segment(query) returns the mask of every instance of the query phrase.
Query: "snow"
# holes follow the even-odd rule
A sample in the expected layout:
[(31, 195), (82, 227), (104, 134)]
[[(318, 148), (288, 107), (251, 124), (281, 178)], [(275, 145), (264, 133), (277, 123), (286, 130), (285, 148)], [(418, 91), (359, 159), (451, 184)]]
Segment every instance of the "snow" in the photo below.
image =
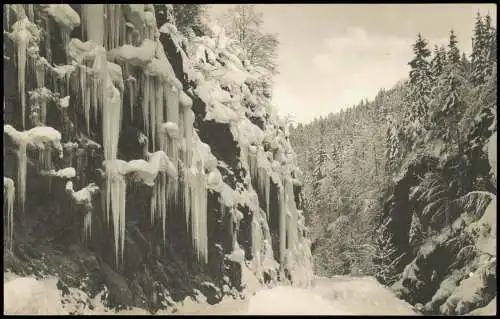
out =
[(332, 304), (321, 296), (316, 294), (312, 294), (309, 290), (298, 288), (294, 288), (279, 286), (272, 289), (260, 291), (250, 299), (249, 303), (248, 314), (253, 315), (349, 315), (350, 313), (340, 310), (332, 305)]
[(36, 126), (29, 130), (20, 132), (7, 123), (4, 127), (4, 132), (12, 138), (15, 143), (19, 146), (22, 144), (28, 144), (32, 147), (38, 149), (43, 149), (46, 147), (51, 147), (55, 149), (59, 152), (61, 159), (63, 155), (63, 151), (61, 143), (61, 133), (53, 128), (46, 126)]
[(126, 20), (133, 24), (134, 28), (137, 30), (141, 30), (144, 25), (144, 4), (123, 4)]
[(74, 29), (75, 27), (80, 25), (80, 18), (78, 14), (72, 9), (70, 5), (66, 4), (49, 4), (45, 10), (49, 15), (53, 17), (55, 22), (62, 27), (70, 31)]
[(186, 108), (191, 108), (193, 103), (191, 98), (183, 91), (182, 90), (180, 94), (180, 98), (179, 100), (181, 105)]
[(108, 59), (112, 61), (121, 62), (125, 62), (133, 66), (137, 66), (143, 68), (147, 66), (153, 59), (155, 55), (156, 44), (155, 41), (148, 39), (144, 39), (140, 46), (126, 45), (113, 49), (107, 52)]
[(60, 293), (56, 286), (57, 279), (49, 279), (40, 281), (33, 278), (26, 277), (19, 277), (4, 283), (4, 313), (9, 315), (24, 314), (36, 314), (53, 315), (66, 314), (60, 303)]
[(478, 233), (478, 238), (476, 238), (475, 244), (478, 249), (491, 255), (496, 255), (497, 247), (497, 224), (497, 208), (496, 197), (489, 204), (480, 220), (469, 226), (470, 227), (475, 228), (480, 231)]
[(71, 179), (76, 177), (76, 170), (72, 167), (66, 167), (68, 168), (64, 168), (57, 171), (53, 170), (51, 170), (47, 172), (41, 172), (43, 175), (55, 177), (63, 179)]
[[(198, 302), (189, 297), (177, 304), (178, 310), (176, 314), (202, 314), (267, 315), (384, 315), (416, 315), (411, 306), (405, 302), (396, 298), (389, 290), (378, 283), (375, 279), (368, 277), (350, 277), (338, 276), (330, 279), (326, 278), (316, 278), (314, 287), (309, 289), (281, 286), (261, 290), (246, 300), (237, 300), (227, 297), (214, 306), (199, 302), (201, 298), (196, 298)], [(49, 278), (40, 280), (26, 277), (19, 277), (9, 278), (9, 273), (4, 273), (4, 314), (68, 314), (68, 308), (75, 306), (61, 303), (62, 296), (56, 287), (57, 278)], [(104, 308), (99, 295), (91, 300), (94, 307), (92, 311), (87, 307), (81, 309), (82, 314), (113, 314), (113, 312)], [(243, 269), (249, 291), (256, 290), (255, 281), (248, 278), (251, 274), (244, 265)], [(150, 314), (144, 310), (136, 308), (120, 311), (115, 314)], [(160, 311), (157, 315), (167, 315), (168, 311)], [(491, 305), (496, 299), (486, 306), (494, 310)], [(75, 293), (77, 289), (71, 288), (71, 292)]]
[(69, 107), (70, 97), (71, 96), (67, 96), (63, 98), (62, 97), (59, 101), (59, 105), (63, 108), (65, 108)]
[(215, 169), (208, 174), (207, 179), (207, 187), (215, 191), (220, 192), (222, 188), (223, 183), (222, 176), (219, 170)]
[(82, 64), (86, 61), (94, 58), (95, 50), (97, 46), (95, 42), (91, 41), (83, 42), (79, 39), (73, 37), (68, 43), (67, 47), (67, 51), (71, 61), (78, 64)]
[(476, 316), (483, 315), (493, 315), (493, 316), (497, 314), (497, 298), (495, 297), (484, 307), (478, 308), (470, 312), (468, 315), (472, 315)]
[(495, 131), (493, 135), (490, 138), (487, 145), (487, 149), (488, 159), (491, 167), (491, 171), (493, 175), (495, 180), (496, 180), (497, 176), (497, 132)]

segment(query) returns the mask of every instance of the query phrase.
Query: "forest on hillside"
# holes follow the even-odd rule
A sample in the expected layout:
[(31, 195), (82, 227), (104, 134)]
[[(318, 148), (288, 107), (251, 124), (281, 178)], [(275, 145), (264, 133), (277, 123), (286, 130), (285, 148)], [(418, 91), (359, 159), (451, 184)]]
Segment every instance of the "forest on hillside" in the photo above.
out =
[[(399, 296), (429, 313), (462, 314), (487, 304), (496, 296), (496, 189), (497, 73), (497, 35), (490, 16), (478, 15), (474, 23), (471, 57), (460, 52), (455, 33), (450, 30), (448, 46), (431, 46), (420, 33), (412, 48), (414, 53), (408, 78), (388, 89), (381, 89), (373, 101), (362, 101), (357, 105), (315, 120), (311, 124), (291, 126), (291, 140), (298, 155), (298, 162), (303, 172), (305, 187), (303, 201), (305, 216), (311, 234), (315, 273), (322, 275), (348, 274), (359, 275), (374, 275), (382, 283), (392, 287)], [(473, 278), (470, 273), (481, 274)]]

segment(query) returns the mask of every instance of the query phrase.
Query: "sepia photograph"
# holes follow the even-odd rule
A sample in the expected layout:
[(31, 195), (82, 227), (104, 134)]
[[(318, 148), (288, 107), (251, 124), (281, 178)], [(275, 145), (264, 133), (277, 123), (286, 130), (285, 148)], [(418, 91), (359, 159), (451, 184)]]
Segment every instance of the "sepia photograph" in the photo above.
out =
[(492, 316), (497, 314), (497, 6), (496, 2), (395, 4), (373, 3), (157, 4), (3, 4), (3, 315), (183, 315)]

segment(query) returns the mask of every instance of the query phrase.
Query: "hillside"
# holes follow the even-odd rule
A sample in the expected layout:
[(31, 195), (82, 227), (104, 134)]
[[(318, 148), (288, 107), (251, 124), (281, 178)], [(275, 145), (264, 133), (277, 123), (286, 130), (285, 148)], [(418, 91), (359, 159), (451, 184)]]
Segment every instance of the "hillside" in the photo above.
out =
[[(290, 143), (288, 129), (269, 107), (269, 98), (262, 89), (271, 79), (267, 71), (239, 58), (240, 47), (217, 26), (207, 26), (203, 33), (184, 35), (176, 28), (171, 5), (63, 4), (4, 4), (4, 194), (4, 269), (21, 276), (55, 277), (64, 298), (71, 298), (72, 287), (82, 289), (91, 299), (104, 293), (104, 303), (111, 308), (138, 307), (153, 313), (161, 309), (170, 309), (187, 297), (215, 304), (228, 294), (239, 299), (252, 284), (264, 285), (278, 280), (306, 287), (312, 280), (311, 256), (299, 199), (301, 190), (295, 155)], [(84, 310), (67, 308), (68, 312), (77, 314)]]

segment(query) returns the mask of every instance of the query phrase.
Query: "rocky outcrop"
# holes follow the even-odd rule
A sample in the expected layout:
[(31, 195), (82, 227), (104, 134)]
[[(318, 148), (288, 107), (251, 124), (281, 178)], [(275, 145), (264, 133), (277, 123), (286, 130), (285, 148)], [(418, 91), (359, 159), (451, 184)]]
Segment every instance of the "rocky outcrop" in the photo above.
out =
[[(452, 209), (461, 209), (455, 213), (458, 217), (451, 215), (447, 217), (456, 219), (450, 225), (443, 228), (433, 236), (428, 237), (418, 249), (415, 258), (405, 266), (399, 279), (392, 287), (397, 295), (415, 306), (423, 312), (429, 314), (459, 315), (481, 313), (488, 311), (493, 314), (491, 304), (496, 302), (497, 289), (496, 260), (496, 194), (485, 191), (471, 191), (464, 196), (449, 202)], [(492, 170), (493, 180), (496, 180), (496, 156), (490, 155), (490, 163)], [(491, 138), (490, 143), (485, 143), (488, 148), (493, 147), (493, 141), (496, 154), (496, 131)], [(490, 149), (489, 154), (493, 153)]]

